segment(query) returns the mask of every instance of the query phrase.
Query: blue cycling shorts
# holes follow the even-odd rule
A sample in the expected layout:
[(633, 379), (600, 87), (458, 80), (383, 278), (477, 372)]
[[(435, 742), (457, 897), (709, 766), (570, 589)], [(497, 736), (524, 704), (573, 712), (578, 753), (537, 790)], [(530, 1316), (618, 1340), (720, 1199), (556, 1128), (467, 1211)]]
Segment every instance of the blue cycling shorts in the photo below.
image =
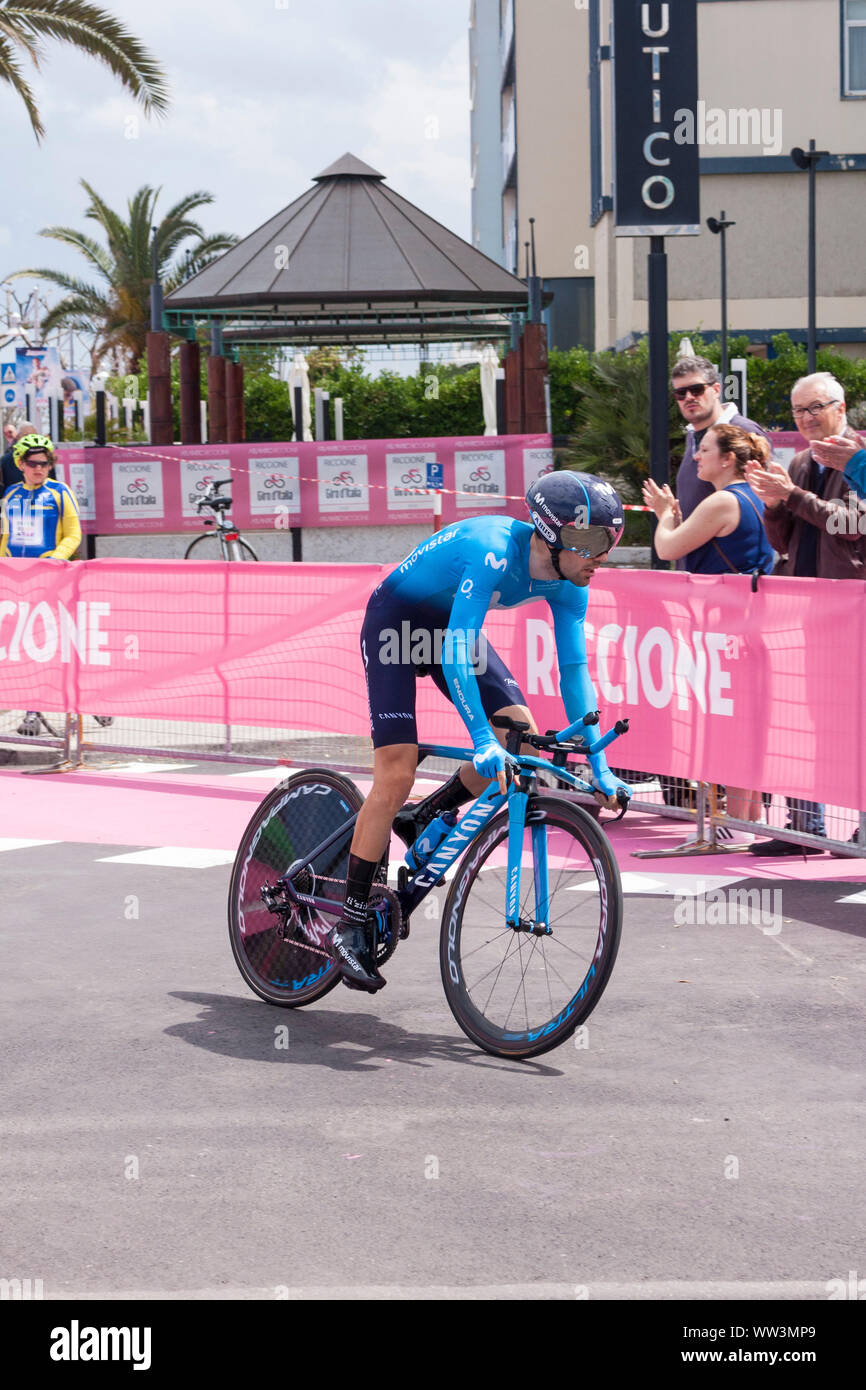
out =
[[(365, 667), (374, 748), (402, 744), (418, 744), (415, 710), (417, 678), (429, 675), (446, 698), (452, 699), (442, 667), (442, 658), (449, 655), (448, 612), (416, 606), (407, 611), (405, 601), (397, 602), (377, 591), (369, 601), (361, 634), (361, 649)], [(473, 668), (485, 714), (489, 718), (500, 710), (515, 705), (527, 705), (519, 685), (494, 649), (483, 637)]]

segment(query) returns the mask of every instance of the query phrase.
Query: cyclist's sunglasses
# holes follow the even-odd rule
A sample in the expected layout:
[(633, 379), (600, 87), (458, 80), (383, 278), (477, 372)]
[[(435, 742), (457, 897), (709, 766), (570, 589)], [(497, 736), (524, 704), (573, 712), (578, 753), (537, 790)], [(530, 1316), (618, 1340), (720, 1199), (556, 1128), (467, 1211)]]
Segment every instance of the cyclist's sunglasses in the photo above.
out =
[(562, 548), (576, 552), (585, 558), (595, 558), (613, 548), (621, 537), (623, 528), (611, 528), (598, 525), (580, 528), (568, 523), (562, 527), (560, 535)]
[(699, 398), (705, 393), (708, 388), (709, 383), (697, 383), (686, 386), (673, 388), (673, 394), (678, 401), (683, 401), (690, 393), (694, 398)]

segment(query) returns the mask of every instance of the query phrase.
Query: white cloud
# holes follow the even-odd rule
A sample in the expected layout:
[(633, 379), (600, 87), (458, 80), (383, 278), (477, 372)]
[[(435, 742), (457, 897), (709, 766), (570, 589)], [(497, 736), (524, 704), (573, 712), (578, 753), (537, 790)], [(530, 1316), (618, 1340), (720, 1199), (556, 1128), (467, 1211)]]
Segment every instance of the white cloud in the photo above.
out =
[[(39, 239), (38, 228), (55, 223), (84, 227), (85, 196), (78, 180), (85, 177), (111, 205), (122, 209), (140, 184), (162, 187), (162, 208), (197, 188), (213, 193), (216, 201), (199, 215), (206, 230), (246, 234), (307, 190), (313, 176), (349, 149), (385, 173), (391, 187), (464, 237), (469, 227), (468, 0), (291, 0), (286, 10), (271, 0), (152, 0), (145, 9), (131, 0), (113, 0), (112, 8), (152, 51), (167, 70), (173, 102), (164, 121), (148, 120), (109, 72), (65, 47), (48, 45), (49, 61), (33, 81), (48, 134), (38, 147), (19, 99), (8, 87), (0, 88), (5, 124), (4, 184), (7, 190), (28, 190), (27, 196), (9, 196), (4, 211), (11, 238), (0, 242), (0, 276), (22, 265), (47, 264), (80, 271), (81, 260), (62, 246)], [(437, 138), (428, 138), (430, 116), (439, 122)]]

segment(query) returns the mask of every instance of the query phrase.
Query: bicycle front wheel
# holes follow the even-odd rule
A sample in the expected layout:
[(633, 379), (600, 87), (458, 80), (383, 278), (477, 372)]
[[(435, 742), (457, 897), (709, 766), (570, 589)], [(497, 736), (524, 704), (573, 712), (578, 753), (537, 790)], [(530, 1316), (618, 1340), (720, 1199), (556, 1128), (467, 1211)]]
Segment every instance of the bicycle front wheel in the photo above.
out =
[(440, 941), (440, 962), (445, 993), (456, 1020), (468, 1037), (484, 1050), (503, 1057), (528, 1058), (558, 1046), (589, 1016), (604, 991), (616, 958), (622, 923), (622, 892), (618, 866), (607, 837), (581, 808), (555, 794), (531, 797), (522, 843), (520, 888), (516, 919), (524, 929), (507, 926), (508, 814), (501, 811), (468, 848), (453, 878), (444, 911)]

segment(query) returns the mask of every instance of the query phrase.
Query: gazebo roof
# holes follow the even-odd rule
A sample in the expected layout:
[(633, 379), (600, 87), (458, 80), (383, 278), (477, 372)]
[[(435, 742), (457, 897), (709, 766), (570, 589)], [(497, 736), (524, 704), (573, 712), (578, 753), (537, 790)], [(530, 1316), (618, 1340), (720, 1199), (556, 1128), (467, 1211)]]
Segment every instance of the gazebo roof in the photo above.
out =
[(365, 337), (387, 338), (389, 321), (399, 322), (402, 336), (409, 321), (418, 324), (418, 337), (460, 338), (476, 316), (484, 316), (491, 332), (509, 324), (500, 315), (527, 310), (527, 288), (523, 282), (388, 187), (384, 176), (348, 152), (314, 179), (312, 188), (164, 299), (169, 326), (178, 327), (199, 317), (219, 315), (235, 340), (265, 333), (285, 341), (332, 332), (345, 337), (347, 325), (366, 324)]

